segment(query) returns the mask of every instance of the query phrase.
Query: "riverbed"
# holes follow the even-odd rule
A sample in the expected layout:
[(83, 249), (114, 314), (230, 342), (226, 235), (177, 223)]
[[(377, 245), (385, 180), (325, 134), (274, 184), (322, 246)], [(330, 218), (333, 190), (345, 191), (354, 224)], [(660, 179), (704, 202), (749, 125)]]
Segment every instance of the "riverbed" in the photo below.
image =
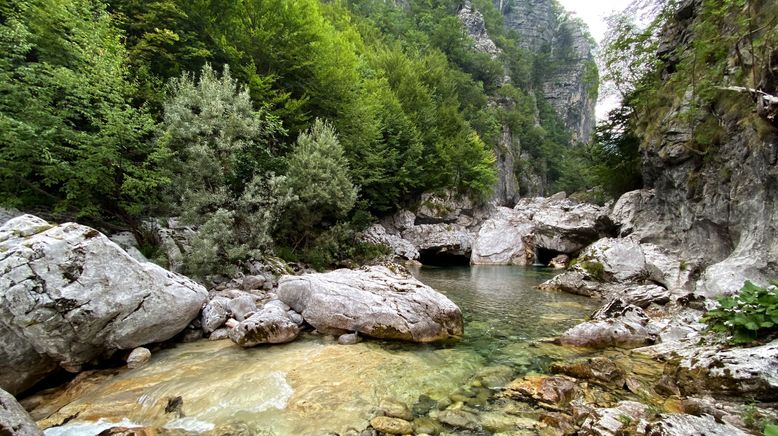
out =
[(580, 296), (537, 290), (536, 285), (554, 276), (554, 270), (512, 266), (479, 266), (475, 267), (418, 268), (414, 273), (420, 280), (443, 293), (461, 307), (465, 318), (465, 335), (461, 340), (435, 345), (425, 345), (369, 340), (350, 346), (338, 345), (334, 338), (308, 332), (291, 344), (242, 349), (229, 341), (198, 341), (155, 352), (150, 362), (143, 367), (105, 376), (95, 375), (95, 382), (83, 384), (77, 395), (61, 396), (56, 413), (38, 422), (47, 427), (46, 435), (92, 435), (112, 426), (143, 426), (209, 434), (244, 434), (291, 435), (339, 433), (364, 429), (382, 401), (402, 402), (410, 408), (425, 404), (447, 404), (467, 390), (467, 395), (481, 395), (485, 399), (515, 377), (529, 373), (546, 371), (551, 361), (575, 356), (576, 351), (556, 346), (545, 341), (583, 320), (596, 307), (596, 302)]

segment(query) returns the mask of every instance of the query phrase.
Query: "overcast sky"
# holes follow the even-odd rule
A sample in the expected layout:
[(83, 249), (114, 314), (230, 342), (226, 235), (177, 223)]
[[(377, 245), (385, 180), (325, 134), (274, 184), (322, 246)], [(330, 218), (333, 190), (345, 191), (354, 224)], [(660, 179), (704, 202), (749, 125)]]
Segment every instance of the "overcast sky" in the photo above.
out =
[[(607, 29), (605, 18), (614, 12), (624, 10), (632, 0), (559, 0), (566, 10), (574, 13), (588, 24), (592, 36), (600, 43), (602, 40)], [(609, 110), (617, 105), (619, 102), (612, 98), (608, 99), (603, 99), (598, 103), (597, 110), (598, 119), (602, 119)]]

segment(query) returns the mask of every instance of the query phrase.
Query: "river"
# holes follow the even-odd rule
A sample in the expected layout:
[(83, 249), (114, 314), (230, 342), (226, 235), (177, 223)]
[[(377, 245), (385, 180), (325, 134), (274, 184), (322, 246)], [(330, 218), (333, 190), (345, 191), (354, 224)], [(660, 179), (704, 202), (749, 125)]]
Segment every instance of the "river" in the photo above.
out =
[(79, 389), (78, 395), (64, 395), (54, 409), (65, 406), (43, 423), (48, 426), (72, 417), (64, 426), (46, 429), (45, 435), (92, 435), (113, 425), (141, 425), (211, 434), (301, 435), (364, 429), (381, 400), (393, 400), (418, 409), (425, 404), (446, 405), (465, 397), (478, 398), (486, 411), (488, 396), (518, 375), (545, 371), (552, 360), (571, 356), (571, 351), (543, 341), (582, 321), (593, 309), (596, 303), (586, 298), (562, 293), (540, 291), (535, 286), (553, 276), (554, 270), (506, 266), (480, 266), (474, 267), (420, 268), (413, 272), (421, 281), (442, 292), (460, 306), (465, 316), (465, 336), (459, 341), (434, 346), (369, 340), (350, 346), (337, 345), (334, 338), (308, 333), (291, 344), (242, 349), (227, 341), (201, 341), (179, 345), (155, 353), (150, 362), (141, 368), (101, 377)]

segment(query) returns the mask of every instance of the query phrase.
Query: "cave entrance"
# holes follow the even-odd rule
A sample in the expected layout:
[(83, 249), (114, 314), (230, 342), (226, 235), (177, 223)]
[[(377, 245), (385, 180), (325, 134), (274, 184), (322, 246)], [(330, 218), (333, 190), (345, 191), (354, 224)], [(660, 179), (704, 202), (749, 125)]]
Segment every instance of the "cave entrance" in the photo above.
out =
[(535, 247), (535, 259), (534, 266), (548, 266), (552, 260), (557, 256), (565, 253), (554, 250), (541, 247)]
[(436, 266), (466, 266), (470, 265), (470, 260), (471, 254), (469, 251), (465, 252), (459, 251), (452, 251), (445, 249), (433, 248), (435, 249), (424, 249), (419, 251), (420, 255), (419, 260), (423, 265)]

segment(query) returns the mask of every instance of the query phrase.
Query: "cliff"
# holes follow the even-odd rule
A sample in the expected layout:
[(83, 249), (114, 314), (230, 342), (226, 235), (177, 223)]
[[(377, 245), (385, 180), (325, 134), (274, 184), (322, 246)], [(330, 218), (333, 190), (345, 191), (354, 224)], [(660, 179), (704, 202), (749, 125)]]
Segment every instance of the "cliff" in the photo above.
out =
[[(648, 190), (625, 195), (616, 207), (631, 216), (625, 233), (634, 232), (642, 241), (659, 243), (676, 250), (687, 263), (697, 281), (697, 291), (710, 296), (738, 291), (746, 279), (764, 284), (778, 275), (778, 123), (774, 115), (778, 100), (773, 97), (778, 89), (777, 32), (764, 25), (778, 19), (778, 5), (764, 3), (745, 10), (733, 9), (713, 20), (698, 2), (686, 1), (665, 26), (659, 46), (660, 69), (652, 95), (664, 96), (638, 107), (638, 129), (643, 138), (643, 171)], [(707, 32), (723, 35), (743, 35), (737, 16), (748, 17), (755, 38), (765, 45), (748, 44), (746, 37), (713, 39), (718, 46), (709, 48), (724, 54), (720, 58), (695, 56), (690, 47)], [(692, 63), (697, 59), (707, 59), (704, 68)]]
[(503, 15), (505, 28), (518, 34), (518, 45), (535, 55), (536, 62), (540, 63), (543, 74), (536, 78), (537, 90), (554, 109), (571, 133), (575, 142), (587, 142), (592, 136), (596, 122), (595, 115), (598, 83), (597, 70), (593, 54), (595, 43), (589, 35), (585, 24), (567, 13), (553, 0), (494, 0), (494, 4)]

